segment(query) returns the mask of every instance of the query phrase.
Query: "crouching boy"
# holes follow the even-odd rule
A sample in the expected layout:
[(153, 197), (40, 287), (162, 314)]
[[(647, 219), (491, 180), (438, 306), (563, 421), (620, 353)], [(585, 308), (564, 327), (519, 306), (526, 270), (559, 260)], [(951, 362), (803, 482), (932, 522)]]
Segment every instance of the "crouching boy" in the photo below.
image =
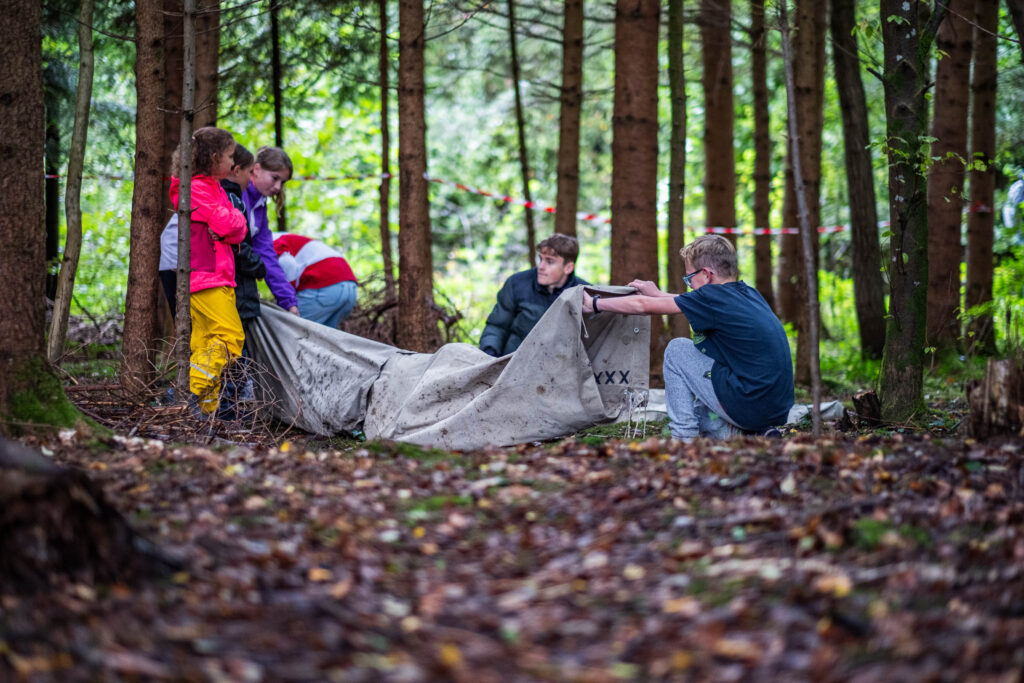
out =
[(583, 312), (639, 314), (685, 314), (694, 332), (693, 339), (678, 338), (669, 343), (664, 355), (666, 402), (672, 437), (688, 441), (699, 435), (722, 439), (744, 432), (777, 436), (776, 426), (783, 424), (793, 403), (794, 390), (791, 354), (785, 331), (761, 295), (738, 279), (737, 257), (731, 242), (719, 235), (702, 235), (681, 250), (687, 274), (682, 278), (691, 291), (679, 295), (661, 292), (653, 282), (637, 280), (629, 283), (639, 294), (617, 297), (584, 294)]

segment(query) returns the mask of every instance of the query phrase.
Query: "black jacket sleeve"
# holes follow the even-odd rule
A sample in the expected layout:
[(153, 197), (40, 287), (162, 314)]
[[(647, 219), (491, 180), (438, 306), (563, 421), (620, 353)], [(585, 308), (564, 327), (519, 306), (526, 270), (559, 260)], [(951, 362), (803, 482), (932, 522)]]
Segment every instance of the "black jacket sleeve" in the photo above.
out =
[(505, 282), (497, 296), (497, 302), (487, 319), (480, 340), (479, 348), (493, 357), (501, 356), (510, 332), (515, 314), (515, 300), (512, 289), (511, 279)]
[(266, 274), (266, 267), (260, 255), (256, 253), (248, 243), (244, 242), (238, 244), (235, 253), (235, 261), (236, 271), (238, 274), (258, 279), (264, 278)]

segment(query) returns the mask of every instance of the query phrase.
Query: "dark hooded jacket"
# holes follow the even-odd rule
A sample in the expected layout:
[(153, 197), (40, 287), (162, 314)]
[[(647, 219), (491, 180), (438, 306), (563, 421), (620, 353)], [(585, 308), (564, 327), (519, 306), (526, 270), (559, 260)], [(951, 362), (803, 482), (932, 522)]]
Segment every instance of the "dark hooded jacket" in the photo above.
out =
[[(232, 250), (235, 258), (236, 304), (240, 319), (244, 322), (260, 317), (259, 293), (256, 280), (264, 278), (266, 274), (266, 268), (260, 256), (253, 250), (251, 233), (247, 230), (244, 238), (238, 245), (232, 245)], [(233, 206), (245, 215), (245, 209), (239, 185), (229, 180), (225, 179), (220, 181)]]

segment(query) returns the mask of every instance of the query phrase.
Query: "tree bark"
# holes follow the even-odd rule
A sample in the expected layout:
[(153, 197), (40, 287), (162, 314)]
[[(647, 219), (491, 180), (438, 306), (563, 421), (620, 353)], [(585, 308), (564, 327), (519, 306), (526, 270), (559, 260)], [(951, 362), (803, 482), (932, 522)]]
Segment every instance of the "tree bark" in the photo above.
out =
[(180, 177), (178, 215), (178, 243), (176, 309), (176, 359), (177, 363), (176, 396), (179, 403), (185, 403), (189, 394), (191, 321), (190, 294), (191, 258), (190, 252), (191, 220), (191, 183), (194, 170), (192, 166), (192, 140), (195, 99), (195, 31), (194, 26), (195, 0), (183, 0), (183, 50), (182, 89), (179, 155)]
[(57, 267), (59, 254), (60, 215), (60, 135), (57, 112), (50, 110), (56, 108), (56, 102), (50, 102), (47, 106), (46, 138), (45, 147), (45, 207), (46, 241), (45, 255), (46, 259), (46, 297), (51, 300), (55, 299), (57, 286)]
[[(756, 228), (770, 228), (771, 203), (770, 198), (772, 177), (770, 168), (772, 149), (770, 134), (769, 98), (767, 79), (767, 59), (764, 0), (751, 0), (751, 67), (754, 121), (754, 182), (753, 211)], [(772, 259), (772, 235), (759, 233), (755, 238), (755, 286), (769, 304), (773, 306), (774, 298)]]
[(832, 0), (831, 33), (835, 74), (843, 121), (845, 162), (850, 212), (854, 293), (862, 357), (874, 359), (881, 358), (885, 340), (885, 302), (880, 268), (882, 264), (871, 154), (868, 148), (871, 137), (857, 41), (853, 31), (856, 25), (855, 0)]
[(536, 256), (536, 239), (534, 217), (532, 206), (532, 197), (529, 184), (530, 171), (525, 133), (525, 126), (520, 84), (520, 68), (518, 56), (515, 22), (515, 0), (508, 0), (509, 22), (510, 57), (515, 106), (518, 142), (518, 148), (522, 185), (523, 196), (527, 205), (523, 208), (526, 227), (526, 239), (528, 250), (530, 268), (535, 264)]
[(167, 220), (173, 211), (169, 197), (169, 175), (172, 155), (180, 141), (182, 89), (183, 39), (182, 14), (182, 0), (163, 0), (163, 57), (164, 93), (162, 106), (164, 139), (161, 163), (164, 179), (161, 195), (162, 205), (162, 217)]
[[(733, 92), (731, 20), (731, 0), (701, 0), (700, 25), (702, 42), (704, 109), (705, 225), (713, 227), (734, 227), (736, 222), (735, 202), (736, 186), (733, 121), (735, 117)], [(735, 244), (735, 235), (727, 236)]]
[[(821, 145), (823, 123), (825, 4), (815, 0), (797, 0), (793, 38), (795, 105), (799, 122), (800, 164), (803, 176), (804, 200), (807, 204), (814, 258), (813, 267), (809, 270), (805, 267), (800, 235), (783, 235), (781, 265), (785, 267), (785, 274), (779, 273), (779, 293), (786, 304), (779, 308), (785, 319), (793, 321), (797, 334), (795, 381), (806, 386), (811, 382), (810, 370), (809, 313), (806, 303), (809, 284), (806, 273), (811, 272), (816, 280), (818, 267), (818, 234), (816, 229), (820, 223)], [(792, 158), (787, 171), (787, 209), (784, 213), (785, 227), (798, 224), (795, 182), (792, 171)], [(792, 146), (787, 153), (792, 157)]]
[(612, 155), (612, 246), (610, 276), (612, 282), (622, 284), (637, 278), (658, 282), (656, 203), (657, 171), (657, 114), (659, 3), (655, 0), (617, 0), (615, 27), (615, 82), (612, 126), (613, 130)]
[[(989, 0), (977, 0), (974, 35), (974, 63), (972, 83), (971, 130), (970, 210), (968, 216), (967, 241), (967, 282), (965, 304), (968, 310), (991, 302), (993, 289), (993, 258), (995, 159), (995, 114), (997, 79), (997, 52), (998, 4)], [(993, 318), (990, 312), (972, 317), (967, 330), (969, 345), (975, 352), (990, 355), (996, 352)]]
[(43, 186), (44, 156), (44, 129), (42, 77), (42, 38), (39, 3), (32, 0), (9, 0), (0, 14), (0, 129), (0, 140), (4, 140), (4, 152), (0, 156), (0, 288), (5, 294), (0, 300), (0, 433), (7, 434), (24, 431), (28, 425), (71, 425), (82, 417), (68, 402), (44, 355), (45, 303), (45, 212)]
[(79, 71), (74, 122), (70, 151), (65, 196), (65, 211), (67, 227), (65, 247), (61, 266), (58, 276), (57, 290), (47, 345), (47, 357), (51, 363), (57, 364), (62, 355), (82, 242), (81, 188), (91, 102), (94, 67), (94, 57), (92, 33), (93, 0), (82, 0), (78, 19)]
[(220, 49), (220, 0), (202, 0), (197, 6), (197, 12), (195, 20), (196, 36), (196, 112), (194, 122), (195, 128), (216, 125), (218, 113), (219, 53)]
[(969, 18), (973, 10), (974, 0), (951, 0), (950, 15), (939, 29), (936, 39), (937, 48), (940, 52), (935, 79), (934, 112), (931, 135), (935, 139), (931, 146), (931, 155), (934, 161), (928, 175), (929, 275), (927, 317), (927, 344), (941, 351), (953, 350), (959, 341), (961, 234), (967, 140), (972, 42), (972, 28)]
[(880, 372), (879, 389), (883, 419), (895, 422), (907, 420), (924, 407), (922, 396), (927, 303), (928, 237), (926, 184), (920, 172), (924, 154), (920, 140), (927, 130), (928, 107), (926, 103), (931, 45), (946, 7), (939, 2), (927, 19), (928, 5), (897, 0), (880, 0), (880, 11), (884, 49), (884, 83), (888, 154), (891, 238), (889, 266), (890, 299), (885, 348)]
[[(671, 109), (670, 156), (669, 165), (669, 190), (667, 228), (667, 288), (671, 290), (683, 286), (684, 265), (680, 252), (685, 243), (684, 215), (685, 201), (686, 128), (687, 119), (684, 62), (684, 29), (683, 0), (669, 0), (668, 39), (668, 62)], [(671, 337), (689, 337), (689, 324), (683, 314), (668, 316), (669, 332)]]
[(379, 67), (381, 111), (381, 182), (379, 190), (380, 222), (380, 231), (386, 298), (391, 301), (395, 295), (395, 284), (391, 243), (390, 218), (390, 191), (391, 183), (390, 160), (390, 130), (389, 115), (390, 75), (390, 55), (388, 45), (388, 27), (387, 0), (378, 0), (380, 38), (379, 49)]
[(398, 78), (400, 198), (399, 203), (399, 291), (398, 336), (399, 346), (414, 351), (429, 352), (436, 349), (440, 339), (433, 311), (431, 232), (428, 189), (425, 176), (427, 172), (424, 69), (425, 34), (423, 0), (399, 0), (399, 67)]
[(583, 0), (566, 0), (564, 7), (562, 81), (560, 103), (560, 127), (557, 169), (558, 179), (555, 220), (555, 232), (573, 236), (577, 234), (576, 223), (577, 219), (579, 180), (579, 150), (583, 73), (582, 69), (583, 53)]
[(136, 0), (136, 56), (135, 67), (137, 102), (136, 109), (136, 145), (129, 262), (120, 381), (125, 390), (141, 393), (150, 384), (154, 375), (154, 340), (159, 335), (154, 312), (160, 296), (158, 276), (161, 232), (164, 224), (163, 199), (161, 195), (165, 170), (162, 166), (162, 115), (160, 108), (164, 85), (162, 19), (158, 0)]

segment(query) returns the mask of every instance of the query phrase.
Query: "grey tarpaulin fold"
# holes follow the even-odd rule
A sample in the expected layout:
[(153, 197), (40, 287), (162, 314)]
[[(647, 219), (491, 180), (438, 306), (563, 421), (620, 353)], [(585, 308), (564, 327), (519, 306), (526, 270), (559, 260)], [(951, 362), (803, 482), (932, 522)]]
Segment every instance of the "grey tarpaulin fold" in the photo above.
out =
[[(263, 306), (263, 316), (255, 327), (256, 361), (268, 374), (264, 384), (273, 396), (278, 417), (308, 431), (326, 435), (342, 430), (363, 429), (368, 438), (387, 438), (421, 445), (460, 450), (561, 437), (597, 423), (614, 420), (629, 406), (629, 396), (648, 389), (650, 322), (649, 317), (582, 313), (582, 286), (563, 292), (515, 353), (495, 359), (469, 344), (447, 344), (433, 354), (411, 353), (302, 320), (271, 306)], [(632, 289), (621, 287), (587, 287), (610, 295), (632, 293)]]

